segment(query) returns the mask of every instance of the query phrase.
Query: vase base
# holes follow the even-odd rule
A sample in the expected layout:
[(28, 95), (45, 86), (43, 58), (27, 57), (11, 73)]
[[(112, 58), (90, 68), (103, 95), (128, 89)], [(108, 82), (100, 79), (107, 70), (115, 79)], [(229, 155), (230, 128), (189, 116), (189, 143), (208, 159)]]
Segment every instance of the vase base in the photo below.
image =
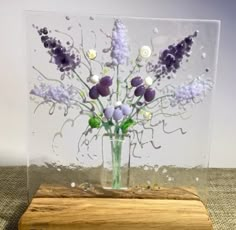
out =
[(129, 188), (127, 187), (122, 187), (118, 189), (110, 187), (111, 186), (102, 186), (103, 189), (110, 190), (126, 190)]

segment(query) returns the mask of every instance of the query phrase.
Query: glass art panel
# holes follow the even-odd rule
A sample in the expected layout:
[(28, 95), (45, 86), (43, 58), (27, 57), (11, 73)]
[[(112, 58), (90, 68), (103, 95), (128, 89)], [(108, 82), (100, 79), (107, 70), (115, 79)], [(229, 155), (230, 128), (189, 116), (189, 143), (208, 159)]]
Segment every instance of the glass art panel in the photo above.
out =
[(210, 111), (213, 91), (215, 83), (217, 51), (219, 36), (219, 21), (116, 17), (34, 12), (28, 12), (27, 17), (29, 94), (30, 112), (30, 129), (28, 179), (28, 186), (30, 197), (41, 184), (58, 184), (69, 187), (98, 185), (108, 189), (129, 189), (135, 187), (150, 189), (157, 187), (176, 187), (194, 189), (204, 200), (207, 189), (207, 170), (209, 157)]

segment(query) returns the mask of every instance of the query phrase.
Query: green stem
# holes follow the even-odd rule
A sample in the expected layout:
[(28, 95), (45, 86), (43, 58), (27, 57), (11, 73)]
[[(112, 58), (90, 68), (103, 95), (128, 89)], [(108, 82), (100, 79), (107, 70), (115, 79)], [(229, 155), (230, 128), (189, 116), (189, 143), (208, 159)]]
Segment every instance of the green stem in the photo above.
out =
[(124, 82), (126, 85), (126, 92), (125, 96), (122, 101), (122, 103), (124, 103), (127, 97), (128, 85), (127, 80), (128, 82), (129, 77), (133, 74), (137, 66), (137, 63), (130, 72), (129, 75), (125, 78)]
[[(166, 97), (173, 96), (171, 95), (165, 95), (160, 97), (159, 97), (155, 99), (149, 103), (147, 104), (149, 105), (158, 100), (162, 99)], [(134, 109), (135, 109), (134, 107), (129, 117), (132, 118), (136, 115), (137, 111), (137, 109), (134, 113)], [(138, 111), (142, 110), (143, 108), (147, 106), (146, 104), (144, 105), (141, 107), (140, 107)], [(136, 104), (141, 98), (140, 98), (134, 103)]]
[[(133, 107), (133, 108), (128, 118), (128, 119), (133, 117), (135, 115), (137, 111), (137, 109), (135, 113), (134, 111), (135, 109), (135, 107)], [(135, 105), (140, 101), (143, 96), (140, 96), (136, 101), (134, 104)], [(134, 114), (132, 113), (134, 112)], [(132, 114), (133, 114), (133, 115), (132, 116)]]
[(97, 99), (101, 107), (103, 113), (104, 107), (102, 103), (99, 98)]
[(73, 72), (83, 84), (89, 91), (90, 89), (90, 88), (83, 80), (78, 73), (74, 70), (73, 71)]
[(115, 135), (111, 141), (112, 155), (112, 169), (113, 167), (112, 174), (112, 188), (115, 189), (120, 189), (121, 187), (121, 152), (122, 148), (123, 136), (117, 135)]
[(116, 92), (116, 99), (118, 102), (119, 98), (119, 88), (120, 84), (119, 77), (119, 64), (117, 67), (117, 77), (116, 82), (117, 80), (116, 85), (117, 85)]
[(80, 104), (79, 105), (83, 106), (88, 109), (91, 113), (96, 115), (96, 116), (98, 115), (94, 112), (91, 112), (91, 108), (88, 106), (78, 101), (76, 102)]
[(133, 69), (131, 70), (129, 75), (125, 78), (124, 82), (127, 83), (127, 81), (129, 78), (134, 72), (137, 66), (137, 65), (138, 64), (134, 65)]

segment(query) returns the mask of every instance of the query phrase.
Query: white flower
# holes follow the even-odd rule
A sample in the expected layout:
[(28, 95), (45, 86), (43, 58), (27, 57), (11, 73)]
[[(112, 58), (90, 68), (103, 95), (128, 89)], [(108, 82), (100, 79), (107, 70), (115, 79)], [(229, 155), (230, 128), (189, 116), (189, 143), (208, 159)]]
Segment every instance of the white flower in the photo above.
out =
[(150, 120), (152, 117), (152, 113), (147, 111), (146, 110), (143, 114), (143, 115), (146, 120)]
[(115, 107), (118, 107), (122, 105), (122, 102), (121, 101), (117, 101), (115, 104)]
[(87, 56), (90, 60), (94, 60), (96, 58), (97, 54), (96, 50), (92, 49), (89, 49), (87, 52)]
[(94, 75), (89, 78), (91, 79), (89, 79), (91, 83), (96, 84), (99, 82), (100, 78), (98, 75)]
[(146, 77), (144, 81), (147, 86), (151, 86), (153, 83), (153, 79), (149, 76), (147, 77)]
[(152, 52), (150, 47), (148, 46), (142, 46), (139, 50), (139, 56), (145, 59), (146, 59), (150, 57)]

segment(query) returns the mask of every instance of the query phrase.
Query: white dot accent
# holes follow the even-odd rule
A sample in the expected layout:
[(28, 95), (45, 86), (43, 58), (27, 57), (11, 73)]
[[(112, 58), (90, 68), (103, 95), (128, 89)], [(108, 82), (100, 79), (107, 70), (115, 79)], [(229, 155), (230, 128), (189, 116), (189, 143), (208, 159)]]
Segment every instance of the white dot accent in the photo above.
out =
[(149, 76), (147, 77), (146, 77), (144, 81), (147, 86), (151, 86), (153, 83), (153, 79)]
[(163, 174), (167, 173), (167, 169), (164, 168), (162, 171), (162, 175)]
[(201, 56), (202, 59), (205, 59), (207, 55), (206, 54), (204, 51)]
[(157, 27), (156, 26), (153, 30), (154, 33), (157, 34), (159, 33), (159, 31)]
[(97, 84), (99, 82), (100, 78), (98, 75), (94, 75), (90, 77), (90, 82), (94, 84)]
[(116, 108), (117, 107), (122, 105), (122, 102), (121, 101), (117, 101), (115, 104)]
[(144, 170), (146, 171), (150, 169), (149, 168), (148, 166), (144, 166)]

